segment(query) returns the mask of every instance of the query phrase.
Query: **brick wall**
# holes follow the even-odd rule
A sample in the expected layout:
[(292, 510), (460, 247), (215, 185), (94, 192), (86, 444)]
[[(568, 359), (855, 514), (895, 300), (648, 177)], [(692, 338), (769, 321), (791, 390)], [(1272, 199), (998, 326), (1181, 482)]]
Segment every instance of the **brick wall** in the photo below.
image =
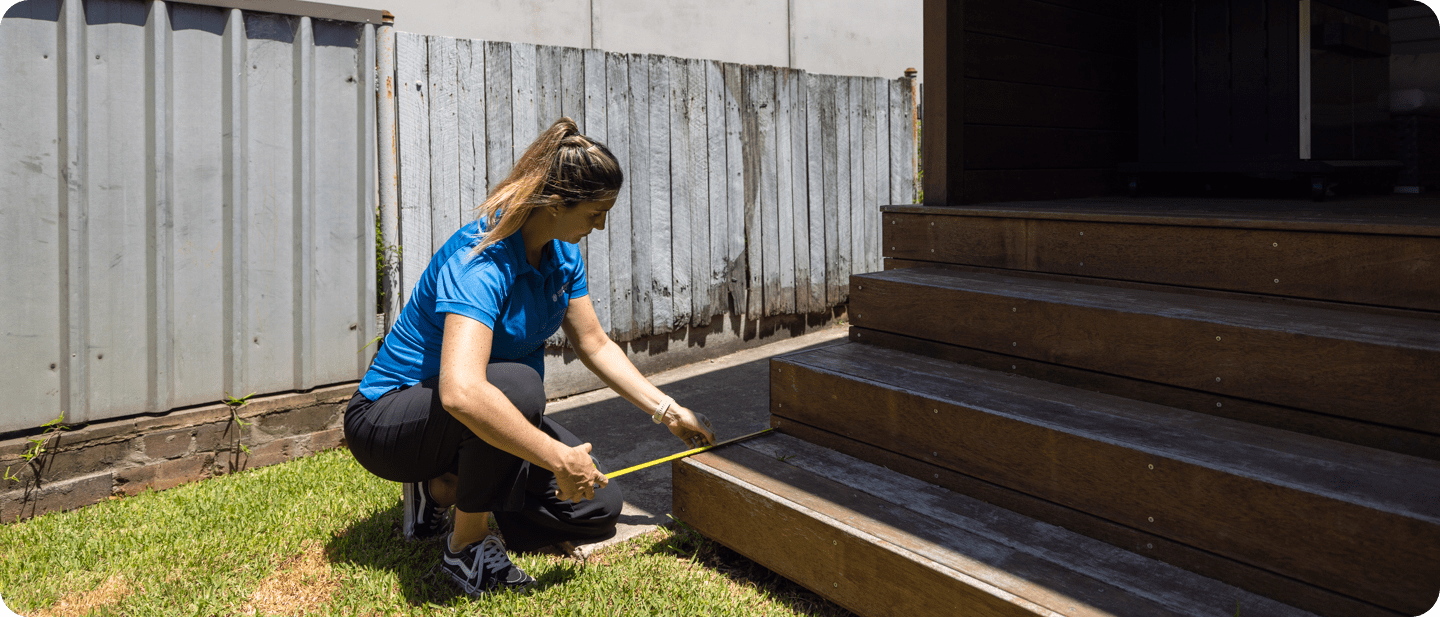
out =
[(9, 468), (10, 479), (0, 480), (0, 522), (11, 522), (54, 511), (69, 510), (102, 501), (114, 495), (135, 495), (149, 488), (160, 490), (232, 471), (267, 466), (344, 445), (341, 421), (345, 405), (354, 394), (358, 385), (354, 383), (251, 400), (236, 413), (245, 426), (233, 422), (230, 406), (218, 404), (172, 412), (164, 415), (97, 422), (75, 430), (50, 433), (44, 438), (47, 450), (39, 459), (39, 483), (34, 476), (34, 469), (21, 458), (32, 444), (23, 436), (0, 442), (0, 468)]

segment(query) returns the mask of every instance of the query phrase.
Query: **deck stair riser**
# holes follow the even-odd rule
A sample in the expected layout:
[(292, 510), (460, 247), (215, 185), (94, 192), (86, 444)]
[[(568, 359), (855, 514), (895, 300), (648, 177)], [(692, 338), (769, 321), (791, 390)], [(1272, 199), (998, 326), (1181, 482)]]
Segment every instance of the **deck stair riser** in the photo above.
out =
[(774, 435), (674, 462), (674, 513), (704, 534), (863, 616), (951, 616), (955, 615), (1081, 617), (1144, 615), (1166, 617), (1233, 614), (1302, 617), (1309, 613), (887, 470), (785, 435)]
[(1126, 289), (934, 268), (912, 268), (852, 276), (849, 314), (855, 326), (1227, 396), (1231, 396), (1440, 435), (1440, 330), (1432, 320), (1199, 297), (1185, 294)]
[(1440, 463), (1091, 392), (871, 346), (849, 344), (786, 356), (772, 360), (772, 414), (937, 465), (981, 480), (1398, 611), (1429, 609), (1440, 574), (1440, 482)]
[(1440, 312), (1440, 227), (1332, 222), (1320, 217), (1304, 221), (1277, 221), (1249, 216), (1165, 217), (1162, 210), (1145, 217), (1096, 214), (1028, 213), (1026, 217), (1002, 211), (913, 207), (892, 208), (883, 215), (883, 256), (891, 258), (1072, 275)]

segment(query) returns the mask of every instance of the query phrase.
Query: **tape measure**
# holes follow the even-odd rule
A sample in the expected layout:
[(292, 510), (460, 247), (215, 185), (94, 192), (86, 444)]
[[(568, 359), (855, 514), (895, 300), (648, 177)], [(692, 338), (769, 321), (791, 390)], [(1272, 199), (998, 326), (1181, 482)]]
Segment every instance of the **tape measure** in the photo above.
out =
[[(724, 445), (728, 445), (754, 437), (758, 437), (776, 429), (773, 426), (762, 431), (756, 431), (748, 435), (742, 435), (731, 440), (725, 440), (718, 444), (706, 445), (679, 453), (671, 454), (672, 456), (656, 458), (648, 463), (643, 463), (611, 473), (605, 474), (606, 479), (612, 480), (631, 472), (640, 470), (680, 458), (702, 453), (707, 450), (713, 450)], [(555, 494), (559, 497), (560, 491), (556, 490)], [(599, 489), (599, 484), (596, 484), (595, 489)]]
[(685, 451), (626, 468), (618, 471), (606, 474), (607, 478), (611, 479), (662, 463), (682, 458), (741, 441), (765, 434), (774, 430), (772, 427), (750, 434), (734, 438), (715, 444)]

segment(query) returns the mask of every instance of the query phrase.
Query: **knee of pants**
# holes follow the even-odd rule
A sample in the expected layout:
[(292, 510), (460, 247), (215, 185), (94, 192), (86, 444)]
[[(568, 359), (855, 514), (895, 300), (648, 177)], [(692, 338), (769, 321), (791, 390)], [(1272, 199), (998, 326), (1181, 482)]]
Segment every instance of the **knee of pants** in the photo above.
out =
[(487, 380), (498, 388), (532, 424), (538, 426), (546, 405), (546, 399), (543, 381), (538, 373), (530, 366), (516, 362), (492, 362), (486, 369)]
[(590, 514), (591, 520), (602, 521), (613, 521), (618, 519), (622, 513), (624, 502), (622, 486), (616, 482), (611, 482), (605, 488), (598, 491), (594, 501), (597, 507)]

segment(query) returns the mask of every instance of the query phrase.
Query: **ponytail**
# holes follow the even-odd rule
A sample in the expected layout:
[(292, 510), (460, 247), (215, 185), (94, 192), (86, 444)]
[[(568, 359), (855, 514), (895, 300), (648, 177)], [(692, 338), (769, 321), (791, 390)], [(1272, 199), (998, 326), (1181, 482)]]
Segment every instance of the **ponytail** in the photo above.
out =
[(538, 137), (521, 156), (508, 176), (494, 188), (484, 203), (477, 207), (477, 217), (487, 231), (473, 253), (477, 254), (517, 232), (536, 208), (554, 205), (573, 207), (579, 203), (609, 199), (617, 195), (623, 182), (623, 174), (615, 157), (602, 143), (581, 135), (575, 122), (567, 117), (562, 117)]

